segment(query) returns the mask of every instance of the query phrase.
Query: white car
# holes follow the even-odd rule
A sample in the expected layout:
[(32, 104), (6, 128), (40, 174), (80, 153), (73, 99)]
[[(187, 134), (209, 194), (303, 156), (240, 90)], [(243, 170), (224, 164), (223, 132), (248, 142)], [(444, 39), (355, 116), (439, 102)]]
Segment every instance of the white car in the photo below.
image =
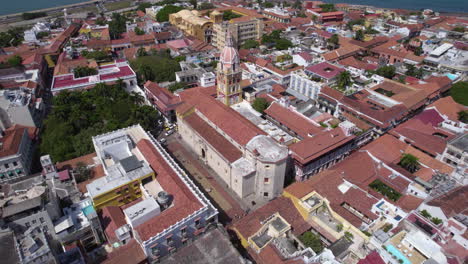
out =
[(162, 144), (164, 144), (168, 141), (164, 138), (163, 138), (158, 141)]
[(167, 136), (171, 135), (173, 132), (173, 130), (169, 130), (164, 134)]

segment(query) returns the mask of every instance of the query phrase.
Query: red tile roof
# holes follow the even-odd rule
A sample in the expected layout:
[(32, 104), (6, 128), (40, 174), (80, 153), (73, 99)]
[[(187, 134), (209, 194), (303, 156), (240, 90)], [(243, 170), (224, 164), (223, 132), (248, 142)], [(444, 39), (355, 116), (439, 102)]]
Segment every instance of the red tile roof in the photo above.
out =
[(295, 133), (304, 139), (309, 137), (309, 135), (314, 135), (318, 134), (323, 131), (322, 127), (314, 124), (312, 120), (299, 113), (296, 112), (288, 108), (283, 107), (278, 102), (274, 102), (265, 110), (265, 114), (269, 116)]
[(468, 107), (462, 105), (455, 102), (451, 96), (449, 96), (441, 98), (430, 105), (426, 108), (435, 108), (441, 114), (446, 115), (449, 119), (453, 121), (457, 121), (458, 119), (458, 112), (468, 110)]
[(323, 62), (318, 64), (317, 64), (306, 67), (306, 71), (316, 74), (323, 78), (328, 79), (334, 78), (342, 72), (346, 70), (344, 69), (336, 66), (327, 62)]
[(202, 137), (206, 139), (209, 144), (216, 149), (216, 151), (220, 154), (227, 160), (232, 163), (242, 157), (242, 152), (230, 142), (225, 137), (220, 134), (195, 113), (193, 113), (188, 116), (184, 118), (184, 121), (197, 133)]
[(300, 235), (309, 229), (310, 229), (310, 225), (305, 221), (297, 210), (292, 201), (288, 198), (282, 197), (278, 197), (234, 223), (233, 227), (239, 231), (242, 235), (246, 239), (254, 234), (259, 231), (262, 226), (261, 222), (276, 213), (278, 213), (291, 225), (292, 231), (295, 235)]
[(198, 199), (176, 173), (169, 164), (166, 163), (164, 159), (149, 140), (143, 139), (137, 143), (137, 147), (142, 154), (146, 159), (152, 168), (157, 174), (156, 178), (164, 190), (173, 196), (173, 206), (168, 208), (160, 213), (158, 216), (151, 219), (135, 228), (134, 231), (137, 232), (142, 241), (146, 241), (157, 234), (178, 222), (184, 218), (189, 216), (202, 207), (202, 205)]
[(114, 206), (108, 206), (103, 208), (102, 209), (100, 215), (101, 224), (103, 227), (106, 234), (106, 236), (110, 243), (119, 242), (119, 241), (115, 233), (116, 230), (122, 226), (126, 224), (127, 224), (125, 218), (123, 211), (118, 207)]
[(226, 106), (207, 93), (207, 91), (210, 93), (216, 90), (211, 90), (207, 88), (199, 87), (185, 90), (179, 94), (184, 103), (177, 108), (177, 112), (184, 113), (193, 107), (220, 129), (240, 145), (244, 146), (254, 137), (258, 135), (265, 135), (265, 133), (234, 110)]
[(468, 186), (460, 186), (447, 193), (440, 196), (434, 199), (427, 203), (427, 204), (431, 206), (440, 207), (444, 214), (449, 218), (458, 214), (463, 214), (468, 215)]
[(13, 155), (17, 153), (18, 153), (20, 145), (21, 142), (23, 137), (28, 131), (25, 126), (15, 125), (14, 126), (9, 128), (4, 131), (4, 135), (0, 139), (1, 146), (0, 151), (0, 157), (3, 158)]
[(382, 258), (377, 251), (373, 251), (363, 259), (362, 259), (357, 263), (360, 264), (385, 264), (385, 262)]
[(118, 248), (113, 250), (112, 252), (107, 254), (106, 259), (101, 263), (106, 264), (112, 264), (131, 263), (138, 264), (147, 263), (145, 254), (141, 246), (133, 238), (129, 243)]

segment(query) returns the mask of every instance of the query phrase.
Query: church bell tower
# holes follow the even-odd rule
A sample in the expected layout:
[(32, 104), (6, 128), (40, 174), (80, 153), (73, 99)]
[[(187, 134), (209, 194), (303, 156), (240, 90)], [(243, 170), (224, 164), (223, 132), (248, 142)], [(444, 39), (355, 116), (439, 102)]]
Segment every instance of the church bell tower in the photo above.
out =
[(242, 90), (240, 86), (240, 82), (242, 77), (242, 72), (240, 68), (240, 60), (238, 51), (235, 47), (233, 38), (230, 32), (228, 30), (226, 38), (226, 42), (220, 56), (220, 63), (218, 63), (217, 76), (217, 96), (219, 100), (228, 106), (242, 102)]

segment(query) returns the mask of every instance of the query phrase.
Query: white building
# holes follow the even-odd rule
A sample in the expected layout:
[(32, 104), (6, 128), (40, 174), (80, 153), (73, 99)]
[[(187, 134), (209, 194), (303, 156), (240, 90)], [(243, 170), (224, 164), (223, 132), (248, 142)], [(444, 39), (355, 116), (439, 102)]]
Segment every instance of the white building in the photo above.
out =
[(312, 99), (316, 100), (320, 91), (324, 84), (325, 83), (319, 82), (317, 82), (311, 79), (303, 70), (300, 70), (295, 72), (291, 73), (291, 80), (290, 78), (289, 88), (294, 90)]

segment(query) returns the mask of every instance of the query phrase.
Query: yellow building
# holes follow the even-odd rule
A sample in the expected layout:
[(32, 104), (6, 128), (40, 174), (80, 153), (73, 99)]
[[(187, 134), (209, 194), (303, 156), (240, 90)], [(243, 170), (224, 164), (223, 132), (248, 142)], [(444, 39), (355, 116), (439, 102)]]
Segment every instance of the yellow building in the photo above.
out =
[(144, 185), (153, 181), (156, 175), (148, 163), (140, 152), (136, 147), (134, 142), (137, 142), (139, 130), (130, 128), (125, 134), (119, 130), (114, 132), (93, 137), (93, 141), (98, 160), (102, 164), (105, 176), (97, 179), (88, 184), (86, 187), (96, 209), (99, 210), (107, 206), (121, 206), (129, 203), (141, 197), (145, 193)]
[(169, 15), (169, 22), (187, 35), (192, 36), (202, 41), (209, 43), (212, 41), (213, 23), (211, 20), (204, 17), (196, 10), (181, 10), (181, 11)]

